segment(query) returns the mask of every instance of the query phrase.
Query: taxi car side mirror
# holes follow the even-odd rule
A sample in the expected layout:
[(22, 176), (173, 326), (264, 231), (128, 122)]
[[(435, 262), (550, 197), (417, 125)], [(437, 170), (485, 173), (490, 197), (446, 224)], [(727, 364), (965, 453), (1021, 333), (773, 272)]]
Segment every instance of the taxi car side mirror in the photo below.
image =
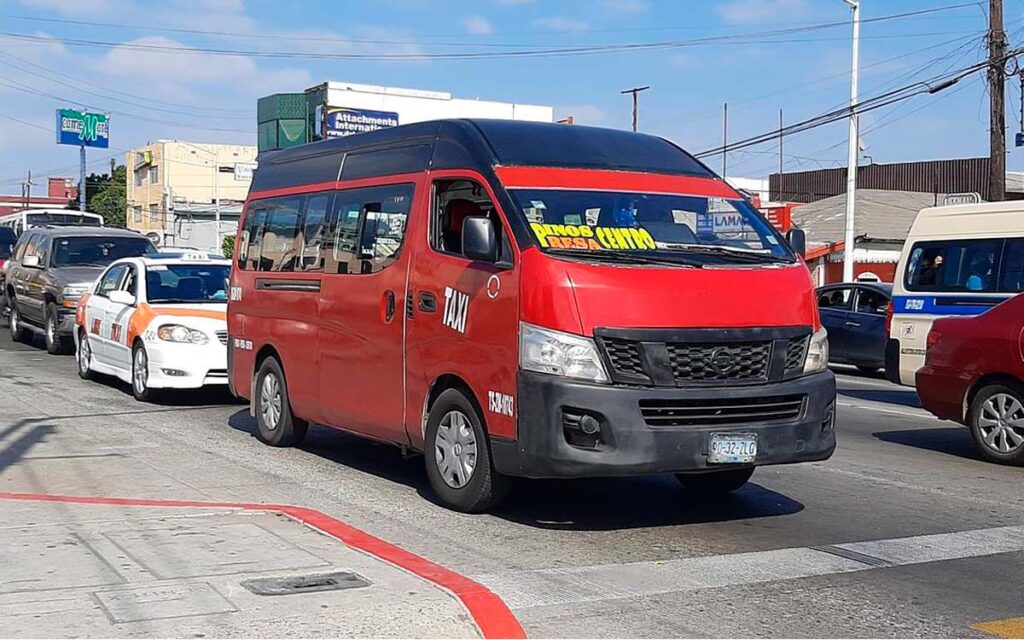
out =
[(108, 295), (109, 300), (117, 304), (130, 305), (134, 305), (136, 301), (135, 296), (129, 292), (124, 290), (113, 290)]

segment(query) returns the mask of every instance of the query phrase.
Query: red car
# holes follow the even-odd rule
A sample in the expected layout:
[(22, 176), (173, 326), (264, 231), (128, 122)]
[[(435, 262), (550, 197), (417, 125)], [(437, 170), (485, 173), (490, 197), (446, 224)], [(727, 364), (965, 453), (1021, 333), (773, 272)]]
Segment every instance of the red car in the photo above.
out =
[(926, 364), (916, 373), (916, 387), (923, 407), (940, 418), (960, 422), (969, 427), (983, 457), (994, 462), (1024, 466), (1024, 295), (1018, 295), (978, 316), (959, 318), (943, 318), (935, 321), (927, 339)]

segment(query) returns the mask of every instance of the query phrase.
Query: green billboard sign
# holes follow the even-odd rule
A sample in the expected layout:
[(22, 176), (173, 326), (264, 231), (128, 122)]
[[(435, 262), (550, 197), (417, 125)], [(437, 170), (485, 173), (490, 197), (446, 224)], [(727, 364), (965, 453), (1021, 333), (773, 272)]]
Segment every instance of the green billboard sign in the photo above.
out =
[(109, 116), (102, 113), (94, 113), (69, 109), (56, 109), (56, 136), (58, 144), (102, 148), (109, 148)]

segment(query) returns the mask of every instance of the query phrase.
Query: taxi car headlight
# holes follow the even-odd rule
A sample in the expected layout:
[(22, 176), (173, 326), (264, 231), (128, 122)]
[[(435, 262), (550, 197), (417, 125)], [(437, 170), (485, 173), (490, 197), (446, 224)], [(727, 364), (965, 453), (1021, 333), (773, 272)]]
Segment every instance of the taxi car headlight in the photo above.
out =
[(525, 370), (587, 380), (595, 382), (608, 382), (608, 377), (594, 341), (585, 337), (542, 328), (526, 323), (520, 323), (520, 367)]
[(821, 328), (811, 336), (804, 367), (804, 373), (811, 373), (826, 370), (829, 358), (829, 349), (827, 337), (827, 332), (825, 328)]
[(209, 340), (205, 333), (182, 325), (172, 324), (166, 324), (159, 327), (157, 334), (159, 339), (171, 342), (201, 344), (205, 344)]

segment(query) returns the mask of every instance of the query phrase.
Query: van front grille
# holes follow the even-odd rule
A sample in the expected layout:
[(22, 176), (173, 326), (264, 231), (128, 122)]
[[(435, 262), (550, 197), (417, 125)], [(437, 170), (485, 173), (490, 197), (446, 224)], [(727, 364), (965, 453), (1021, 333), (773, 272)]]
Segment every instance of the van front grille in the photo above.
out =
[(652, 427), (710, 426), (797, 420), (803, 410), (805, 395), (789, 395), (787, 396), (741, 398), (685, 400), (681, 399), (659, 400), (640, 400), (639, 405), (646, 424)]

